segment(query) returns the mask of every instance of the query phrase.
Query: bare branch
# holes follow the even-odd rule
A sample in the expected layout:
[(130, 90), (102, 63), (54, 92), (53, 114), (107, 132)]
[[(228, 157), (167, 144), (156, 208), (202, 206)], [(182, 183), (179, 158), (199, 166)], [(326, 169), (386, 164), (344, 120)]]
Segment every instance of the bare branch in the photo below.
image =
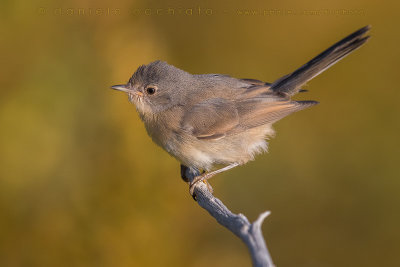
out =
[[(208, 186), (204, 183), (200, 182), (195, 185), (194, 194), (195, 194), (197, 203), (203, 208), (209, 212), (211, 216), (215, 218), (217, 222), (229, 230), (241, 239), (249, 249), (254, 267), (274, 267), (273, 263), (262, 234), (261, 226), (263, 221), (270, 213), (269, 211), (262, 213), (255, 222), (251, 224), (247, 218), (242, 214), (234, 214), (217, 198), (213, 196), (212, 192), (209, 191)], [(186, 172), (186, 177), (191, 181), (200, 174), (196, 169), (188, 168)]]

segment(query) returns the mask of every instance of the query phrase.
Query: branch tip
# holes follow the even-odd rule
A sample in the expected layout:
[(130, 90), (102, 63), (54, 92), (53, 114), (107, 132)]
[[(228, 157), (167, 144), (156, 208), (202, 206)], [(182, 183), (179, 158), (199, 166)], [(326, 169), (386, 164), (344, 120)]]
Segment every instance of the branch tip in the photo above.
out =
[(263, 222), (271, 213), (270, 211), (266, 211), (262, 213), (261, 213), (257, 219), (254, 223), (255, 224), (259, 224), (260, 226)]

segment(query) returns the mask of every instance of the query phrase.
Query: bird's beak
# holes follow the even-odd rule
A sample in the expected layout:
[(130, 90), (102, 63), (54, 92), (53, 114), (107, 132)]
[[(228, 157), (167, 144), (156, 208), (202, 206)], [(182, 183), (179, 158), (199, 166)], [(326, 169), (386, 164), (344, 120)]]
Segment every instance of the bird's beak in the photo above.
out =
[(113, 85), (115, 86), (111, 86), (111, 88), (117, 90), (125, 92), (130, 93), (133, 91), (129, 89), (128, 90), (127, 85)]
[(127, 85), (123, 84), (124, 85), (117, 85), (111, 86), (112, 89), (122, 91), (130, 94), (134, 94), (140, 96), (141, 96), (144, 94), (134, 89), (129, 89)]

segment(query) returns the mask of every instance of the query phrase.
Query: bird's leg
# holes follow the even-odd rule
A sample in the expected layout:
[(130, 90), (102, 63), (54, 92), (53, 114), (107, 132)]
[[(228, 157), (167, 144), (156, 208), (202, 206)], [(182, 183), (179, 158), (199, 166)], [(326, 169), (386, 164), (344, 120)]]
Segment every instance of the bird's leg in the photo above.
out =
[[(195, 177), (189, 184), (189, 190), (190, 194), (194, 197), (193, 195), (194, 193), (194, 189), (197, 183), (201, 181), (205, 182), (212, 177), (217, 174), (231, 169), (239, 165), (239, 163), (234, 163), (220, 169), (215, 170), (215, 171), (204, 173)], [(207, 186), (209, 186), (208, 182), (207, 184), (206, 182)]]
[[(188, 167), (182, 164), (181, 165), (181, 178), (186, 182), (191, 183), (189, 182), (193, 179), (195, 179), (205, 173), (205, 171), (202, 172), (202, 173), (196, 168), (192, 167)], [(213, 192), (213, 189), (210, 184), (205, 181), (207, 180), (204, 180), (210, 192)]]

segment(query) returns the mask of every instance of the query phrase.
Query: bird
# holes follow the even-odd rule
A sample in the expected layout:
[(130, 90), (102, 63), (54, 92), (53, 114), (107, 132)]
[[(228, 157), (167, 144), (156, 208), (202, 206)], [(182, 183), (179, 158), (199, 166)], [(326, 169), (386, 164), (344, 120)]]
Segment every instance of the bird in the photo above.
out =
[[(167, 63), (159, 60), (140, 66), (134, 73), (126, 84), (115, 85), (110, 88), (127, 93), (130, 102), (134, 104), (140, 117), (144, 124), (148, 134), (154, 142), (178, 160), (181, 164), (181, 177), (189, 183), (190, 192), (193, 196), (194, 188), (199, 181), (205, 181), (217, 174), (254, 160), (256, 155), (267, 151), (269, 139), (276, 133), (271, 125), (292, 113), (317, 105), (318, 101), (306, 100), (298, 101), (291, 98), (298, 93), (307, 91), (301, 88), (309, 81), (366, 43), (370, 36), (366, 35), (370, 29), (369, 25), (356, 31), (333, 45), (296, 70), (270, 83), (255, 79), (243, 79), (221, 74), (191, 74)], [(189, 182), (185, 172), (189, 168), (204, 171)], [(215, 166), (224, 166), (216, 169)]]

